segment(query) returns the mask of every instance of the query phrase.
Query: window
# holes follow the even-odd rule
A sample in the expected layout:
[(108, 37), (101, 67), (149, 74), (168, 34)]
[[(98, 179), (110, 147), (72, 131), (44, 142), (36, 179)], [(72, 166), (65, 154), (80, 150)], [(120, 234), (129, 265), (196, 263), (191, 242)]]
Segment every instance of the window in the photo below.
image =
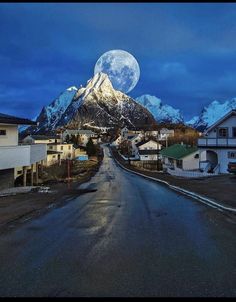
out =
[(63, 150), (63, 146), (61, 146), (61, 150)]
[(71, 146), (69, 144), (68, 149), (71, 150)]
[(49, 146), (49, 149), (52, 150), (54, 148), (51, 146)]
[(0, 136), (5, 136), (6, 134), (6, 130), (4, 129), (5, 130), (0, 130)]
[(18, 171), (17, 172), (18, 175), (22, 174), (22, 170), (20, 170)]
[(235, 137), (236, 137), (236, 127), (233, 127), (232, 130), (232, 136)]
[(182, 169), (182, 160), (176, 160), (176, 165), (177, 167)]
[(56, 158), (56, 156), (54, 155), (51, 157)]
[(228, 154), (228, 158), (236, 158), (236, 151), (229, 151)]
[(226, 128), (219, 128), (218, 131), (218, 137), (223, 137), (221, 138), (226, 137), (228, 136), (228, 129)]

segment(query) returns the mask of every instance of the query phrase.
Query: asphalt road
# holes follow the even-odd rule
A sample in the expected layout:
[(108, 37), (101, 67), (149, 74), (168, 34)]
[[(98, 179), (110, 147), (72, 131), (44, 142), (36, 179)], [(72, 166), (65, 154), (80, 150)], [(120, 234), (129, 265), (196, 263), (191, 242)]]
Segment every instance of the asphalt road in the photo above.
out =
[(103, 163), (98, 172), (89, 183), (82, 185), (98, 191), (81, 195), (63, 206), (55, 209), (43, 216), (28, 222), (17, 229), (0, 236), (0, 296), (107, 296), (111, 297), (144, 296), (178, 297), (183, 296), (236, 296), (236, 226), (235, 221), (217, 210), (172, 191), (164, 186), (124, 171), (109, 157), (107, 148), (105, 148), (105, 155)]

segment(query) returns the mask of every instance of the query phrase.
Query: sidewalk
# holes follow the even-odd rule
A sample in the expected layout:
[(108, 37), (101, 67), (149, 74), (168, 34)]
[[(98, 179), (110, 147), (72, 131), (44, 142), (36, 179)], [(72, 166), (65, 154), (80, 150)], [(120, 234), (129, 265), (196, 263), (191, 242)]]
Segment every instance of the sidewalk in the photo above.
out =
[(188, 178), (176, 177), (165, 173), (153, 171), (148, 171), (140, 170), (133, 166), (128, 164), (125, 160), (120, 157), (117, 151), (113, 149), (111, 150), (114, 157), (123, 167), (127, 169), (143, 175), (149, 177), (156, 179), (172, 188), (188, 195), (194, 198), (200, 199), (202, 202), (215, 204), (217, 208), (231, 208), (232, 212), (236, 212), (236, 176), (230, 174), (211, 177), (195, 178)]

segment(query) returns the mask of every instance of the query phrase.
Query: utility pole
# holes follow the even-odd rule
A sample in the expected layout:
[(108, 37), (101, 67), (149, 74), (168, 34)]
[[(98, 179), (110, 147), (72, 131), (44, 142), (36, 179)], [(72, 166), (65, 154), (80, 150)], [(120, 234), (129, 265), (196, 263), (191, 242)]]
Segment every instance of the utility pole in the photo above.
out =
[(68, 157), (67, 161), (67, 165), (68, 177), (68, 190), (70, 187), (70, 161)]
[(157, 133), (157, 172), (158, 170), (158, 148), (159, 144), (158, 141), (158, 130)]

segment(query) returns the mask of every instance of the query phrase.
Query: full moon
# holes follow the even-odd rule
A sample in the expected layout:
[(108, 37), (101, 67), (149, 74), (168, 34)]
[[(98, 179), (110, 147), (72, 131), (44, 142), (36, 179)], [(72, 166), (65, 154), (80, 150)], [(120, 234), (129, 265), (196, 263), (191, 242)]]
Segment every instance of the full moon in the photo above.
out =
[(139, 65), (136, 59), (129, 53), (123, 50), (112, 50), (105, 53), (100, 57), (96, 63), (94, 70), (94, 74), (101, 72), (106, 73), (111, 81), (114, 88), (123, 92), (126, 93), (130, 92), (136, 85), (139, 79), (140, 75), (140, 70)]

